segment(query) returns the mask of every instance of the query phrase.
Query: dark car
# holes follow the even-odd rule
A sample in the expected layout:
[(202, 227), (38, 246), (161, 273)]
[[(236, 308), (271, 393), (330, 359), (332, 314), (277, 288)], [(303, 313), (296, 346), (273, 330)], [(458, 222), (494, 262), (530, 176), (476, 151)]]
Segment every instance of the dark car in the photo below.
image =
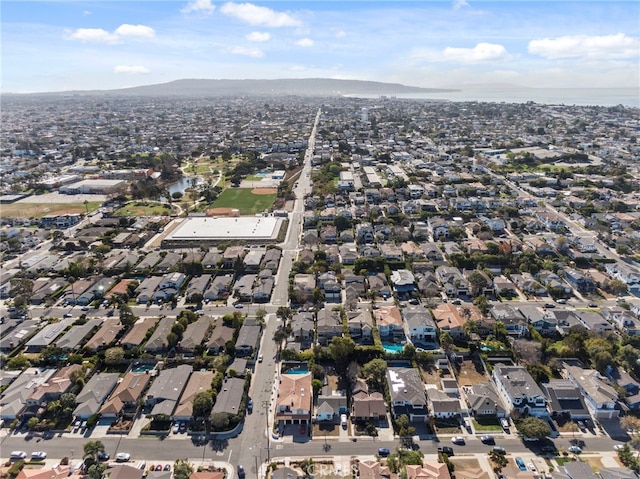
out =
[(438, 447), (437, 452), (449, 456), (453, 456), (454, 454), (453, 448), (448, 446), (444, 446), (442, 447)]
[(243, 466), (242, 465), (238, 465), (237, 468), (237, 474), (239, 478), (240, 479), (244, 479), (245, 477), (245, 471)]
[(386, 448), (379, 448), (378, 451), (378, 455), (387, 457), (386, 456), (390, 455), (391, 452), (390, 449)]
[(485, 435), (480, 437), (480, 439), (483, 444), (488, 444), (490, 445), (495, 444), (495, 439), (493, 436), (489, 435)]
[(107, 461), (110, 459), (110, 455), (107, 453), (102, 451), (98, 451), (96, 455), (97, 460), (102, 462)]

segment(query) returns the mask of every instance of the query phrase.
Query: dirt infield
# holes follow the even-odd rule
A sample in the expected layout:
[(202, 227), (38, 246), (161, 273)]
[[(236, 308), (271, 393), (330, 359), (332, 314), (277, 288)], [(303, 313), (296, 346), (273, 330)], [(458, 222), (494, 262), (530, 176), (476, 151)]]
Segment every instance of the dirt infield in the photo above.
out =
[(273, 194), (277, 193), (277, 189), (275, 188), (253, 188), (251, 191), (252, 194), (259, 195), (264, 195)]
[(237, 209), (231, 208), (210, 208), (206, 210), (206, 215), (209, 216), (238, 216), (239, 212)]

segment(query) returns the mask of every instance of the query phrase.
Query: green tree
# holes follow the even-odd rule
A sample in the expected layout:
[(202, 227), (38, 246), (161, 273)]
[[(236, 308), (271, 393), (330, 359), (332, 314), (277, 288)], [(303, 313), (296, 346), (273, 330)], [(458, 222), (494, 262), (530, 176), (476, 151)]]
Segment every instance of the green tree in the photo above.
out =
[(611, 280), (606, 287), (606, 289), (613, 294), (620, 296), (627, 294), (627, 284), (623, 281), (616, 279)]
[(490, 307), (489, 301), (488, 300), (484, 294), (481, 294), (474, 299), (473, 302), (479, 309), (483, 315), (487, 315), (489, 311)]
[(551, 430), (549, 424), (542, 419), (534, 417), (527, 417), (517, 423), (517, 428), (523, 437), (533, 439), (541, 439), (547, 437), (551, 434)]
[(39, 423), (39, 419), (36, 417), (32, 417), (27, 420), (27, 429), (29, 430), (33, 430), (37, 427)]
[(99, 463), (95, 463), (88, 467), (87, 471), (87, 475), (89, 479), (101, 479), (105, 470), (106, 470), (106, 464), (97, 462)]
[(83, 444), (83, 454), (84, 452), (83, 458), (90, 458), (94, 463), (97, 462), (97, 456), (98, 452), (104, 452), (105, 448), (104, 444), (98, 440), (91, 440)]
[(122, 303), (119, 308), (119, 315), (120, 321), (125, 327), (129, 327), (133, 325), (138, 319), (133, 313), (131, 308), (127, 303)]
[(121, 364), (124, 360), (125, 356), (125, 350), (121, 347), (113, 347), (105, 350), (104, 358), (105, 364), (109, 366), (113, 366)]
[(415, 435), (416, 431), (415, 427), (411, 426), (410, 421), (408, 415), (404, 414), (399, 416), (396, 420), (396, 426), (398, 430), (398, 434), (402, 443), (406, 444), (412, 442), (412, 436)]
[(476, 297), (489, 285), (488, 281), (485, 275), (479, 271), (475, 271), (468, 275), (467, 279), (469, 283), (472, 296)]
[(386, 378), (387, 362), (383, 359), (379, 358), (375, 358), (364, 365), (362, 369), (362, 374), (368, 385), (375, 391), (382, 391), (384, 383), (386, 382)]
[(27, 368), (31, 366), (31, 362), (30, 362), (29, 358), (22, 354), (19, 354), (7, 360), (6, 367), (9, 370), (22, 370)]
[(313, 379), (312, 382), (312, 387), (314, 396), (318, 396), (322, 389), (323, 385), (322, 381), (318, 379)]
[(194, 418), (204, 418), (208, 417), (211, 412), (214, 403), (213, 398), (211, 391), (203, 391), (195, 395), (193, 399), (192, 404), (192, 414)]
[(187, 460), (183, 459), (177, 459), (174, 464), (174, 475), (173, 473), (175, 479), (188, 479), (194, 471), (193, 467)]
[(342, 378), (346, 372), (347, 367), (353, 356), (355, 349), (355, 342), (349, 337), (343, 337), (337, 336), (332, 338), (332, 340), (329, 346), (329, 354), (335, 363), (336, 371)]

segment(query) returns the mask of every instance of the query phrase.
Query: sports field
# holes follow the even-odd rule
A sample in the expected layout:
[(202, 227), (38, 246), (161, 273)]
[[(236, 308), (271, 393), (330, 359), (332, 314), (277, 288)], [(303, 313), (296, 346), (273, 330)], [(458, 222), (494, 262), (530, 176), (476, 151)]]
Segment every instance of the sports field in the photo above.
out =
[(100, 207), (101, 202), (89, 202), (85, 207), (85, 203), (36, 203), (18, 202), (16, 203), (0, 205), (0, 215), (5, 217), (18, 218), (40, 218), (47, 215), (79, 214), (83, 214), (88, 211), (91, 212)]
[(262, 212), (271, 208), (276, 197), (276, 190), (271, 188), (249, 189), (251, 188), (229, 188), (223, 191), (211, 207), (214, 208), (233, 208), (239, 210), (240, 215), (249, 215)]

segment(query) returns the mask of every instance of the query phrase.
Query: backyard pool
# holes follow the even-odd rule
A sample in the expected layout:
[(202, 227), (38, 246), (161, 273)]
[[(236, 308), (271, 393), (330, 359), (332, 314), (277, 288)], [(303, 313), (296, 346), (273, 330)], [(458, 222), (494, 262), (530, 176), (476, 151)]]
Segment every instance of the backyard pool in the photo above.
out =
[(293, 369), (286, 371), (285, 375), (286, 374), (307, 374), (309, 371), (306, 369)]
[(383, 343), (382, 345), (385, 352), (388, 353), (393, 354), (397, 354), (403, 352), (404, 348), (404, 345), (391, 343)]
[(145, 373), (147, 372), (155, 369), (155, 365), (153, 364), (139, 364), (134, 366), (131, 370), (131, 372), (136, 373)]

